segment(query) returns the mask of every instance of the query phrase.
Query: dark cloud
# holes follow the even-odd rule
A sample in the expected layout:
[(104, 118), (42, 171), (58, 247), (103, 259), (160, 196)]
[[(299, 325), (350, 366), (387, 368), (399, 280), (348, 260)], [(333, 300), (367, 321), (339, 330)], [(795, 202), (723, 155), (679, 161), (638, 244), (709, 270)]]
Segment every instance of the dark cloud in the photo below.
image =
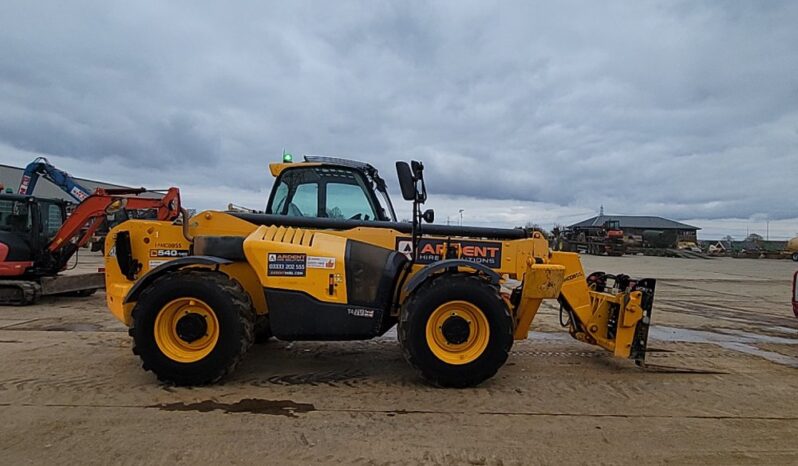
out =
[(798, 143), (798, 5), (794, 2), (563, 2), (553, 5), (470, 2), (307, 2), (200, 5), (196, 2), (5, 2), (0, 9), (0, 143), (26, 151), (96, 163), (112, 163), (126, 170), (128, 184), (201, 185), (258, 192), (271, 183), (264, 166), (285, 148), (296, 153), (341, 155), (366, 160), (391, 171), (394, 159), (420, 158), (426, 162), (431, 194), (492, 199), (499, 210), (506, 200), (533, 201), (580, 211), (604, 204), (609, 212), (693, 218), (796, 218)]

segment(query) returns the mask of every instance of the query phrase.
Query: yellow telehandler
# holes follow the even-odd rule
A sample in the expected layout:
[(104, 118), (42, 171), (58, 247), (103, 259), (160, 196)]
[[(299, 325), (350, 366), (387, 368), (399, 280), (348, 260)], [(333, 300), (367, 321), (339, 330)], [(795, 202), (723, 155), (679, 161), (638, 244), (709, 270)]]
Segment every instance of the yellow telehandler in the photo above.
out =
[(514, 340), (525, 339), (543, 299), (557, 299), (561, 307), (561, 322), (575, 339), (604, 348), (618, 357), (644, 362), (656, 280), (598, 273), (585, 276), (578, 254), (552, 251), (540, 231), (435, 225), (433, 211), (420, 209), (427, 197), (421, 162), (396, 162), (402, 198), (413, 203), (412, 222), (398, 222), (384, 181), (372, 165), (343, 159), (307, 156), (303, 162), (285, 161), (269, 165), (276, 179), (264, 213), (207, 211), (175, 221), (129, 220), (114, 228), (107, 237), (105, 262), (108, 307), (115, 316), (129, 327), (134, 353), (163, 382), (181, 385), (198, 385), (216, 382), (234, 369), (254, 341), (275, 337), (282, 340), (350, 340), (374, 338), (398, 324), (398, 338), (406, 360), (428, 381), (437, 386), (462, 387), (475, 386), (494, 375), (505, 362)]

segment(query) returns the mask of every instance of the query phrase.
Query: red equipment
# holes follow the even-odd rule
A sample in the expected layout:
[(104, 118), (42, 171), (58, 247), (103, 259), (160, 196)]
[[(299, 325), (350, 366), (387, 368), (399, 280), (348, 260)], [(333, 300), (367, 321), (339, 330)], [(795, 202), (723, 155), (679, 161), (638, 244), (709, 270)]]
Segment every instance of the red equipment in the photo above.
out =
[[(100, 273), (76, 275), (59, 275), (75, 252), (91, 240), (92, 236), (108, 215), (120, 211), (155, 210), (157, 220), (176, 220), (181, 213), (180, 195), (178, 188), (171, 188), (159, 197), (142, 197), (147, 189), (105, 189), (99, 188), (76, 207), (70, 216), (66, 218), (65, 207), (62, 201), (10, 194), (0, 196), (0, 275), (0, 304), (24, 305), (33, 303), (41, 295), (72, 293), (87, 295), (104, 286), (104, 275)], [(55, 233), (49, 233), (58, 225), (63, 222)]]

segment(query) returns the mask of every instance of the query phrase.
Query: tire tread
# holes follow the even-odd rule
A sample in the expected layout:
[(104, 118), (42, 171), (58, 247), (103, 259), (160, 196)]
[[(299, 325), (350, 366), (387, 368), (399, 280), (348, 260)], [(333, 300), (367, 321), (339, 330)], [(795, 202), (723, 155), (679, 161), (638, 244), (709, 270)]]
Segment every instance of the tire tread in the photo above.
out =
[(142, 292), (131, 314), (131, 325), (128, 331), (129, 335), (134, 336), (138, 314), (145, 311), (139, 307), (139, 303), (146, 302), (147, 297), (153, 293), (165, 282), (175, 280), (197, 280), (216, 287), (229, 298), (233, 308), (237, 310), (237, 314), (242, 330), (238, 348), (235, 355), (221, 370), (207, 378), (189, 381), (183, 380), (157, 373), (143, 359), (141, 353), (133, 338), (132, 353), (142, 358), (142, 366), (145, 371), (153, 371), (160, 382), (177, 385), (205, 385), (215, 383), (229, 374), (236, 368), (254, 342), (255, 324), (256, 315), (250, 297), (238, 281), (221, 272), (204, 269), (183, 269), (175, 272), (168, 273), (158, 278)]
[(404, 358), (417, 373), (425, 380), (436, 386), (461, 388), (474, 386), (489, 378), (493, 377), (507, 358), (512, 345), (512, 338), (509, 339), (509, 344), (502, 348), (501, 363), (489, 371), (478, 374), (471, 378), (464, 378), (458, 381), (452, 381), (441, 375), (432, 373), (424, 368), (424, 363), (411, 351), (408, 331), (412, 310), (418, 308), (418, 301), (424, 298), (429, 293), (435, 294), (438, 288), (442, 287), (452, 280), (465, 280), (468, 287), (490, 288), (491, 292), (485, 294), (493, 297), (501, 308), (504, 314), (501, 318), (507, 319), (511, 324), (512, 318), (499, 292), (498, 287), (490, 284), (475, 274), (457, 273), (444, 273), (434, 277), (423, 284), (412, 294), (402, 306), (399, 319), (398, 332), (398, 337)]

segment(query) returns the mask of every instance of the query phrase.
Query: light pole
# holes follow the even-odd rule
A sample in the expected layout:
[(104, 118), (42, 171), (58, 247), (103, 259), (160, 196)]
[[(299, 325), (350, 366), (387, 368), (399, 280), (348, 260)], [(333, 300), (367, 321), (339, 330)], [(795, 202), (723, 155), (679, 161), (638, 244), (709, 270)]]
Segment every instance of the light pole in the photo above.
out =
[(460, 226), (462, 226), (463, 216), (464, 209), (459, 209), (460, 221)]

